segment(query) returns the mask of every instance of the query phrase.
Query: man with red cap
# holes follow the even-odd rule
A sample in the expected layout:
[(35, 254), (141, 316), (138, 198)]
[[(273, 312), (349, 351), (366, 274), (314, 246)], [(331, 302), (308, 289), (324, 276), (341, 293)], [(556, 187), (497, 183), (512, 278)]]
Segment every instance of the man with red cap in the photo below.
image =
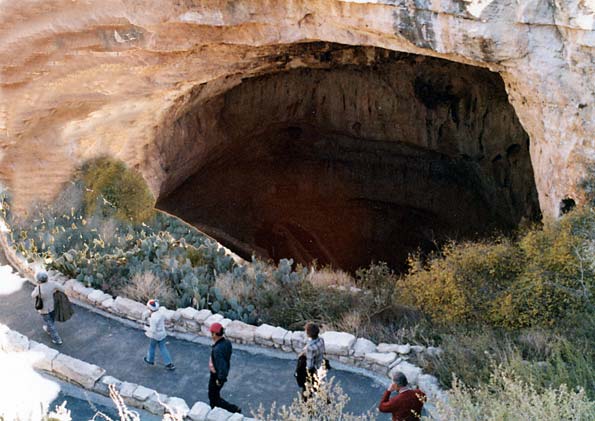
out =
[(232, 352), (232, 347), (231, 342), (224, 337), (224, 327), (219, 323), (213, 323), (210, 327), (210, 331), (213, 342), (209, 365), (210, 375), (208, 391), (209, 399), (211, 408), (220, 407), (232, 413), (241, 413), (241, 409), (235, 405), (228, 402), (221, 398), (220, 392), (224, 384), (227, 380), (230, 368), (230, 363)]

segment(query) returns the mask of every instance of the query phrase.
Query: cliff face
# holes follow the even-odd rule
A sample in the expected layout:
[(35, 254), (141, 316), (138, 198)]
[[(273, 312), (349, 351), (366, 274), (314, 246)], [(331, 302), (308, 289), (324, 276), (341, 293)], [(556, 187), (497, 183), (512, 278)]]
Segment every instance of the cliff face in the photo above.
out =
[[(108, 154), (141, 171), (161, 206), (209, 229), (240, 249), (247, 244), (274, 256), (279, 253), (316, 254), (331, 262), (344, 261), (352, 246), (339, 253), (328, 244), (351, 244), (383, 233), (382, 247), (395, 240), (399, 226), (413, 244), (462, 231), (476, 232), (483, 226), (509, 227), (539, 212), (556, 216), (563, 199), (583, 200), (578, 186), (595, 151), (594, 30), (595, 11), (589, 2), (571, 0), (566, 2), (494, 0), (452, 1), (397, 0), (207, 1), (108, 0), (104, 1), (39, 0), (0, 4), (0, 180), (10, 188), (21, 212), (37, 200), (50, 200), (76, 167), (89, 158)], [(343, 234), (327, 234), (339, 214), (349, 223), (369, 221)], [(250, 218), (225, 217), (214, 211), (233, 200)], [(336, 213), (325, 215), (330, 197), (334, 198)], [(281, 239), (273, 245), (268, 242), (272, 232)], [(312, 203), (311, 209), (299, 209), (305, 199)], [(258, 191), (248, 187), (271, 182)], [(424, 229), (411, 231), (420, 222)]]

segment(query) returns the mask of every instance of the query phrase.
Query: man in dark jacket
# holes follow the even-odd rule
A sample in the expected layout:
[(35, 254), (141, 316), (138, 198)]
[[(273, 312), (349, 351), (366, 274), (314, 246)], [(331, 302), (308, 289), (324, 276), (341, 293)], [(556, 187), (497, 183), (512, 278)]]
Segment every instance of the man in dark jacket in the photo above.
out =
[[(425, 394), (420, 389), (410, 389), (407, 378), (402, 372), (395, 372), (393, 375), (393, 382), (385, 392), (382, 398), (378, 408), (380, 412), (392, 414), (392, 421), (419, 421), (423, 405), (426, 400)], [(396, 396), (390, 397), (392, 392), (398, 392)]]
[(235, 405), (228, 402), (221, 398), (220, 392), (224, 384), (227, 380), (230, 368), (230, 363), (232, 352), (232, 347), (231, 342), (224, 337), (224, 327), (219, 323), (213, 323), (210, 328), (211, 335), (213, 342), (209, 365), (210, 375), (208, 393), (211, 408), (219, 407), (233, 413), (241, 413), (241, 409)]

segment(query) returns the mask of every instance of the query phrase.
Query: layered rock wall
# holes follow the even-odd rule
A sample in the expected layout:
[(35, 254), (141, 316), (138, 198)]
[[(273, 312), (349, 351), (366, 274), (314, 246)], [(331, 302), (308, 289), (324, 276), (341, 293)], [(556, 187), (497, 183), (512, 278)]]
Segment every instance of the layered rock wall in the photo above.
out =
[[(593, 80), (594, 8), (591, 2), (573, 0), (565, 2), (494, 0), (453, 1), (395, 0), (373, 0), (315, 1), (311, 0), (183, 1), (109, 0), (103, 1), (39, 0), (1, 3), (0, 8), (0, 180), (12, 190), (18, 208), (24, 210), (37, 200), (50, 200), (77, 165), (94, 156), (109, 154), (140, 170), (157, 198), (169, 194), (190, 175), (194, 163), (176, 162), (180, 147), (197, 157), (209, 147), (201, 137), (186, 145), (164, 142), (176, 129), (175, 125), (198, 102), (217, 97), (246, 78), (292, 68), (308, 67), (306, 60), (288, 59), (279, 46), (313, 41), (368, 46), (437, 57), (486, 68), (501, 75), (511, 104), (530, 139), (530, 151), (540, 205), (545, 214), (557, 215), (562, 198), (582, 199), (577, 183), (585, 176), (585, 164), (593, 158), (595, 121)], [(206, 132), (214, 123), (206, 115), (201, 127)]]

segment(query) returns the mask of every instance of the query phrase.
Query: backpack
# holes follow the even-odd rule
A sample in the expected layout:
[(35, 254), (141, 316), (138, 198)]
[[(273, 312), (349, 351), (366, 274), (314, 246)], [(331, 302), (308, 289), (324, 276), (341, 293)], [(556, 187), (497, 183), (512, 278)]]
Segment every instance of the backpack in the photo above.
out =
[(41, 294), (40, 285), (38, 285), (38, 294), (35, 298), (35, 302), (34, 306), (36, 310), (41, 310), (43, 307), (43, 299), (41, 298)]
[(305, 355), (300, 355), (297, 360), (296, 367), (294, 374), (294, 376), (299, 387), (302, 388), (305, 386), (307, 377), (307, 369), (306, 367), (307, 363), (307, 359)]
[(56, 290), (53, 295), (54, 301), (54, 312), (55, 321), (60, 322), (66, 321), (72, 317), (74, 310), (66, 294), (65, 294), (59, 290)]

